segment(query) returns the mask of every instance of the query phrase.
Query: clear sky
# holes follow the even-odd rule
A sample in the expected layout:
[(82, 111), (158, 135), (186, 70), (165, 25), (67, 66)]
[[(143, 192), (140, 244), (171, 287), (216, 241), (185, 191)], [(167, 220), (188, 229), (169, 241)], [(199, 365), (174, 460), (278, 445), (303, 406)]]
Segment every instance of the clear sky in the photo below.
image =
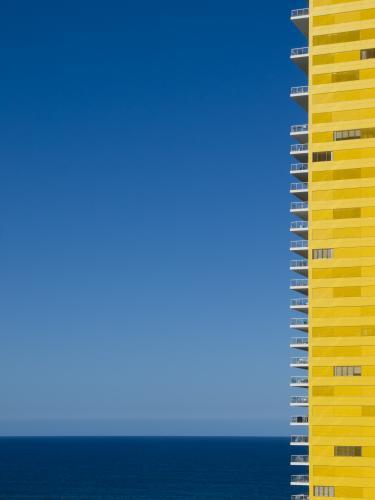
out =
[(305, 84), (304, 75), (289, 62), (289, 50), (307, 43), (289, 22), (289, 9), (306, 6), (304, 2), (232, 0), (86, 1), (43, 2), (3, 1), (0, 19), (1, 88), (0, 97), (0, 395), (0, 434), (288, 434), (289, 365), (288, 288), (289, 125), (306, 121), (303, 113), (288, 99), (290, 85)]

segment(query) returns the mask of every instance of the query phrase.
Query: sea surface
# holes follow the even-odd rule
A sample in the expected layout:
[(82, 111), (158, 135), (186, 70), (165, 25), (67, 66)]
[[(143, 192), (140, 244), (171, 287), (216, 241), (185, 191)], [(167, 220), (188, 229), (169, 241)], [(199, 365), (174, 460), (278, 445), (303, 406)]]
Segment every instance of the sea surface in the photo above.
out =
[[(289, 500), (291, 492), (289, 482), (291, 470), (288, 464), (291, 451), (287, 438), (104, 438), (0, 438), (0, 500), (100, 500), (117, 500), (121, 499), (136, 500)], [(294, 493), (301, 491), (298, 487)]]

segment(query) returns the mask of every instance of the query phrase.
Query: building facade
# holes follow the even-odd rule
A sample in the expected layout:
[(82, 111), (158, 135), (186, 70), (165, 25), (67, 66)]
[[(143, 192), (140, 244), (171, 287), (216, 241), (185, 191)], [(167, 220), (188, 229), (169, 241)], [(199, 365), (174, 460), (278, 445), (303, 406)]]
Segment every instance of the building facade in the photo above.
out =
[(292, 220), (290, 229), (293, 236), (291, 270), (294, 275), (290, 285), (293, 291), (291, 328), (298, 333), (290, 344), (295, 351), (291, 365), (295, 371), (290, 384), (295, 388), (290, 405), (295, 407), (291, 422), (293, 433), (291, 440), (293, 453), (291, 463), (296, 466), (291, 482), (296, 491), (292, 500), (326, 497), (345, 499), (375, 499), (375, 0), (310, 0), (310, 7), (292, 11), (291, 20), (306, 38), (305, 47), (291, 50), (291, 58), (301, 69), (301, 86), (291, 88), (291, 98), (307, 111), (306, 123), (290, 128), (295, 142), (290, 149), (294, 160), (291, 168)]

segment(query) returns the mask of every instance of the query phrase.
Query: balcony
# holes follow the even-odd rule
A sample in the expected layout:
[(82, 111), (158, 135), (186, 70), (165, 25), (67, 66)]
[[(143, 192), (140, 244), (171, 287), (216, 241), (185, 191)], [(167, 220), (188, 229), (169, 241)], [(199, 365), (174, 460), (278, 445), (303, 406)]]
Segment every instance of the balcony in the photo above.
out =
[(309, 500), (309, 495), (305, 494), (300, 494), (296, 495), (291, 495), (291, 500)]
[(307, 74), (308, 73), (309, 59), (309, 51), (308, 47), (302, 47), (300, 48), (295, 48), (291, 49), (290, 59), (293, 62), (302, 70)]
[(308, 426), (309, 421), (308, 420), (308, 416), (292, 416), (290, 421), (290, 425), (295, 426)]
[(308, 405), (308, 396), (293, 396), (291, 397), (290, 406), (295, 407), (307, 407)]
[(291, 377), (290, 387), (307, 388), (308, 386), (308, 377)]
[(290, 18), (291, 20), (298, 29), (307, 37), (309, 32), (309, 8), (303, 8), (299, 9), (295, 9), (291, 11), (291, 15)]
[(308, 203), (307, 201), (305, 202), (291, 202), (290, 209), (290, 213), (301, 218), (301, 219), (306, 220), (308, 219)]
[(290, 224), (290, 231), (294, 234), (307, 239), (308, 235), (308, 225), (307, 221), (292, 221)]
[(308, 446), (309, 442), (309, 440), (308, 436), (300, 435), (292, 435), (290, 444), (292, 445), (303, 446)]
[(309, 456), (307, 455), (292, 455), (290, 465), (297, 466), (301, 465), (302, 466), (308, 466), (309, 464)]
[(309, 486), (309, 476), (308, 474), (305, 474), (301, 475), (292, 475), (291, 478), (291, 485), (308, 486)]
[(308, 160), (308, 144), (306, 143), (299, 143), (297, 144), (292, 144), (290, 150), (290, 154), (299, 161), (305, 164)]
[(301, 143), (306, 144), (308, 141), (308, 127), (307, 123), (302, 125), (295, 125), (291, 126), (290, 132), (290, 136), (295, 139), (299, 141)]
[(291, 359), (290, 367), (293, 368), (309, 369), (308, 368), (308, 358), (306, 357), (297, 357)]
[(290, 328), (295, 329), (306, 332), (308, 331), (308, 318), (291, 318), (290, 323)]
[(296, 299), (291, 299), (290, 304), (290, 309), (295, 310), (302, 312), (307, 312), (308, 310), (308, 299), (306, 298), (294, 298)]
[(290, 97), (299, 105), (306, 111), (308, 110), (308, 98), (309, 90), (308, 86), (300, 86), (296, 87), (292, 87), (290, 93)]
[(303, 257), (307, 258), (308, 256), (308, 241), (306, 240), (296, 240), (290, 242), (290, 251), (295, 253)]
[[(300, 183), (291, 183), (290, 186), (290, 194), (292, 194), (300, 199), (304, 201), (307, 201), (308, 197), (308, 183), (306, 182), (302, 182)], [(297, 145), (300, 146), (305, 146), (303, 145)]]
[[(291, 260), (290, 263), (290, 271), (292, 271), (307, 277), (308, 273), (308, 260), (302, 259), (298, 259), (300, 260)], [(290, 307), (297, 309), (297, 307), (292, 307), (292, 303)], [(299, 304), (293, 304), (293, 306), (297, 306)]]
[(304, 350), (308, 350), (308, 338), (306, 337), (302, 337), (300, 338), (292, 338), (290, 343), (290, 347), (293, 348)]
[(297, 164), (292, 164), (290, 168), (290, 174), (297, 178), (299, 180), (303, 182), (307, 182), (308, 178), (308, 164), (306, 163), (295, 163)]
[(308, 279), (292, 279), (290, 282), (290, 290), (291, 290), (303, 293), (307, 295), (308, 293)]

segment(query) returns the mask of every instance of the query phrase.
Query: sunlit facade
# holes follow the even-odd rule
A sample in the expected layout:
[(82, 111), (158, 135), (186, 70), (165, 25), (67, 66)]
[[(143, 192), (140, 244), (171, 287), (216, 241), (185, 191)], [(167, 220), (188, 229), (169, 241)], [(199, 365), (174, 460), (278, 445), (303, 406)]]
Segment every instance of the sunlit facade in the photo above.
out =
[(302, 48), (292, 49), (291, 60), (301, 68), (301, 80), (291, 91), (291, 98), (306, 111), (306, 122), (291, 128), (291, 136), (295, 142), (291, 148), (293, 178), (290, 190), (293, 198), (291, 209), (292, 259), (290, 267), (292, 272), (291, 330), (297, 332), (291, 342), (294, 353), (291, 364), (294, 372), (291, 382), (293, 389), (291, 404), (294, 410), (292, 418), (292, 463), (295, 468), (291, 482), (296, 491), (293, 500), (329, 497), (344, 499), (375, 499), (375, 0), (311, 0), (310, 5), (292, 12), (291, 20), (307, 40)]

